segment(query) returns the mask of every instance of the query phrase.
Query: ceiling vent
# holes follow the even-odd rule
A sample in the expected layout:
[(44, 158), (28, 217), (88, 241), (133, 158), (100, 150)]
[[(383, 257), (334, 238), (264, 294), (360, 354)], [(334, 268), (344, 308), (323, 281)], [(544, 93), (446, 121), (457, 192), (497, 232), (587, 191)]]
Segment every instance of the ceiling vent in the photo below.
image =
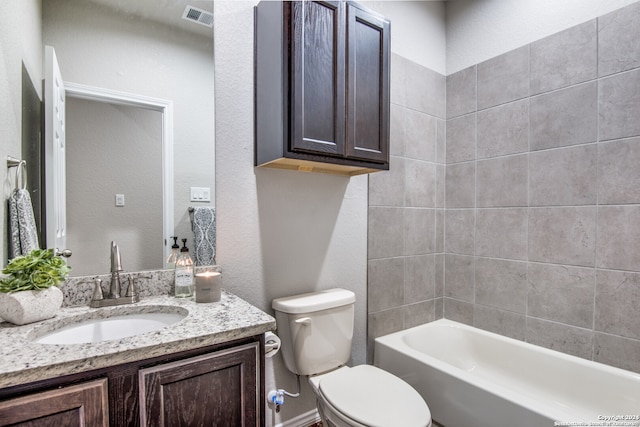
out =
[(187, 5), (183, 13), (182, 18), (188, 21), (194, 22), (211, 28), (213, 27), (213, 14), (210, 12), (191, 6)]

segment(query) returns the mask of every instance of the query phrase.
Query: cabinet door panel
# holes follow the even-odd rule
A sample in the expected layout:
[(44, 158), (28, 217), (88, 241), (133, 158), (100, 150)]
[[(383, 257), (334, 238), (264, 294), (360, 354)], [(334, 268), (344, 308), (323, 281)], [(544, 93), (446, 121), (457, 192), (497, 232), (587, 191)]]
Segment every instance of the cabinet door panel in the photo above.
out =
[(356, 7), (349, 5), (347, 10), (348, 18), (348, 56), (347, 73), (348, 77), (347, 106), (347, 143), (346, 148), (347, 156), (362, 159), (381, 162), (388, 162), (389, 126), (389, 22)]
[(259, 395), (259, 343), (253, 343), (214, 353), (140, 370), (139, 374), (140, 394), (140, 414), (142, 426), (247, 426), (259, 424), (259, 412), (257, 396)]
[(134, 364), (132, 365), (120, 366), (107, 373), (109, 381), (109, 401), (114, 403), (110, 405), (110, 412), (109, 414), (112, 426), (117, 426), (138, 427), (139, 425), (138, 376), (139, 365)]
[(107, 379), (102, 379), (86, 383), (49, 391), (37, 393), (5, 401), (0, 403), (0, 426), (19, 426), (23, 427), (32, 426), (44, 427), (75, 426), (102, 426), (106, 427), (109, 425)]
[(298, 1), (290, 3), (292, 32), (291, 39), (291, 91), (293, 103), (291, 124), (292, 128), (291, 150), (340, 156), (344, 156), (345, 82), (345, 54), (344, 50), (346, 33), (345, 26), (345, 5), (341, 2), (317, 1)]
[(36, 419), (28, 420), (8, 425), (11, 427), (44, 427), (77, 426), (79, 427), (83, 425), (81, 421), (82, 413), (80, 412), (80, 408), (73, 408), (73, 409), (54, 414), (44, 416)]

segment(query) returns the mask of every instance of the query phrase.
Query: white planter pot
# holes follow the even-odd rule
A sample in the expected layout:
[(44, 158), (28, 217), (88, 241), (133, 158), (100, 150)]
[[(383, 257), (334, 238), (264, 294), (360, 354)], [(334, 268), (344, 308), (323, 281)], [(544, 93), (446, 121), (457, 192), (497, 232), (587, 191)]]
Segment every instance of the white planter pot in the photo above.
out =
[(0, 318), (17, 325), (22, 325), (48, 319), (54, 317), (62, 305), (63, 295), (58, 287), (55, 286), (39, 291), (34, 290), (11, 293), (0, 293)]

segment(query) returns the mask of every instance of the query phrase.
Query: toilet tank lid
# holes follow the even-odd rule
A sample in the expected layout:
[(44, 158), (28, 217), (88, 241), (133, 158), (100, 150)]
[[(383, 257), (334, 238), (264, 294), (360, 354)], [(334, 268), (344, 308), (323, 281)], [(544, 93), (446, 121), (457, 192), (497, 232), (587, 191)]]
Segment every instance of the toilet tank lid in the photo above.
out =
[(291, 314), (308, 313), (338, 307), (355, 303), (356, 298), (354, 292), (339, 288), (335, 288), (326, 290), (315, 292), (274, 299), (272, 303), (272, 308), (277, 311)]

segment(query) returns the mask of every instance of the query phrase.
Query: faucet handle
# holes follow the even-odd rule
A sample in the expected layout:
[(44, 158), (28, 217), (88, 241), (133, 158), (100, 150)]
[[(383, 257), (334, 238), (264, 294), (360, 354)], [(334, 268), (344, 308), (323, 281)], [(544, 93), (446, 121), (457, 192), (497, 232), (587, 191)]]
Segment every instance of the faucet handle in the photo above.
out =
[(128, 285), (126, 295), (126, 297), (136, 297), (138, 296), (137, 289), (135, 285), (135, 279), (133, 279), (130, 275), (128, 278)]
[(95, 281), (93, 293), (92, 297), (92, 301), (96, 301), (104, 299), (104, 296), (101, 284), (102, 284), (102, 280), (100, 279), (96, 279)]
[(140, 275), (133, 277), (133, 275), (129, 275), (128, 278), (128, 285), (126, 295), (126, 297), (138, 297), (138, 281), (144, 279), (148, 279), (146, 280), (153, 279), (151, 275), (144, 276)]

